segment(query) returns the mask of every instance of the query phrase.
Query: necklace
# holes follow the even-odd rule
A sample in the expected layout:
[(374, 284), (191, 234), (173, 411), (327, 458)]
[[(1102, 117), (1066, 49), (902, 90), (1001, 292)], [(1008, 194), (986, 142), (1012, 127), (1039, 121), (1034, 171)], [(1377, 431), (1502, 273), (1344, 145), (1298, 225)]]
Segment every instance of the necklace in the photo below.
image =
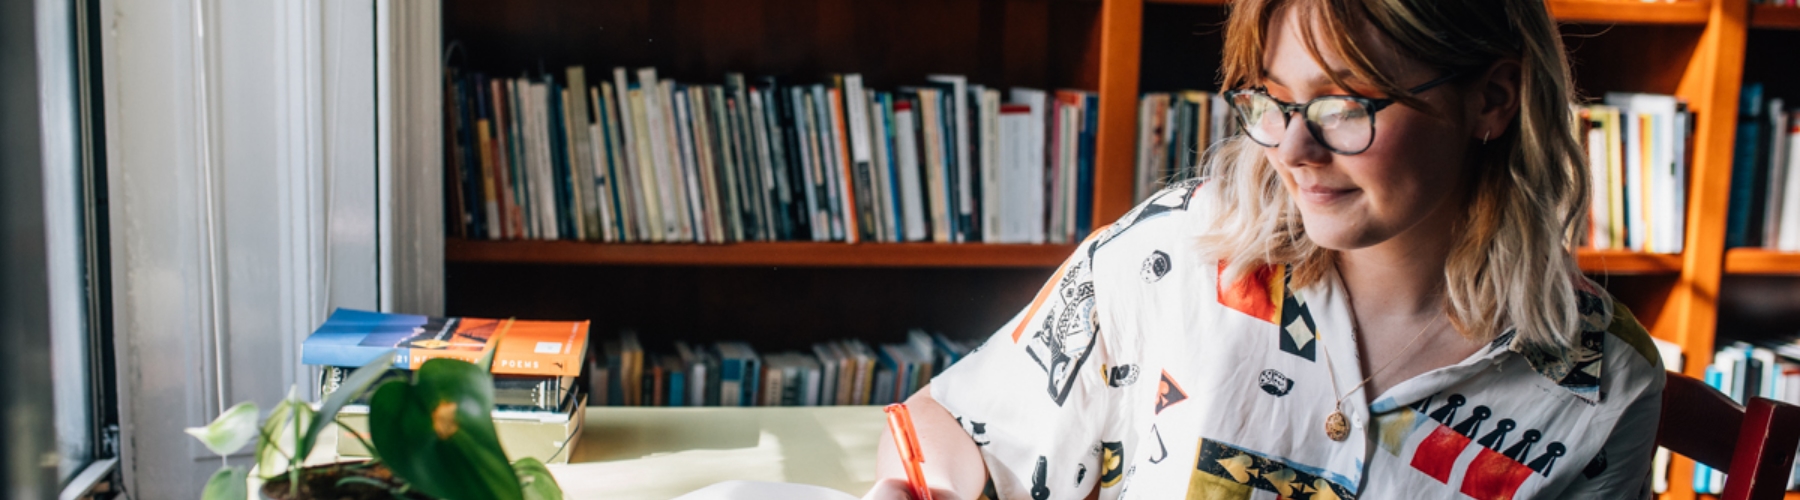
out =
[[(1341, 410), (1341, 402), (1361, 389), (1376, 376), (1383, 372), (1399, 359), (1404, 357), (1430, 327), (1436, 323), (1437, 318), (1435, 317), (1426, 324), (1401, 351), (1349, 391), (1338, 397), (1334, 405), (1334, 409), (1327, 417), (1325, 425), (1325, 433), (1331, 440), (1341, 442), (1349, 437), (1349, 427), (1347, 419)], [(1329, 352), (1325, 347), (1321, 334), (1319, 349), (1325, 356), (1334, 392), (1338, 385)], [(1352, 336), (1357, 335), (1357, 326), (1358, 320), (1355, 313), (1353, 297), (1345, 286), (1346, 297), (1350, 299), (1350, 314), (1352, 321)]]

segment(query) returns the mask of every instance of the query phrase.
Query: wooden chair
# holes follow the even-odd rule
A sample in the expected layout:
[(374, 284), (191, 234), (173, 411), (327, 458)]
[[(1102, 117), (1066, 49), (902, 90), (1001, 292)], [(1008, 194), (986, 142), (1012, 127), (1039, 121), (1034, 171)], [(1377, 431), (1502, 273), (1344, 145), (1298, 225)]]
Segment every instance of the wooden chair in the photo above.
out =
[(1728, 473), (1720, 500), (1782, 500), (1800, 441), (1800, 407), (1759, 397), (1751, 398), (1748, 407), (1738, 405), (1723, 394), (1700, 381), (1675, 372), (1669, 372), (1663, 395), (1661, 417), (1657, 438), (1657, 444), (1703, 464)]

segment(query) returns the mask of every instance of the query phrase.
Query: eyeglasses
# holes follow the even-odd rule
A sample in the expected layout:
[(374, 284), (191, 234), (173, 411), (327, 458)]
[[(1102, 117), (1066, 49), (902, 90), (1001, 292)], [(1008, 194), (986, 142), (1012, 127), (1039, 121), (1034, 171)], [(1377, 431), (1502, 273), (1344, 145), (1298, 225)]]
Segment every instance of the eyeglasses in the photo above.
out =
[[(1353, 155), (1365, 151), (1372, 143), (1375, 132), (1374, 114), (1396, 102), (1392, 99), (1375, 99), (1352, 96), (1320, 96), (1304, 103), (1286, 103), (1272, 97), (1263, 89), (1242, 89), (1226, 92), (1227, 97), (1247, 135), (1255, 142), (1266, 147), (1277, 147), (1290, 124), (1292, 113), (1300, 111), (1313, 138), (1336, 154)], [(1417, 94), (1452, 80), (1462, 72), (1454, 72), (1410, 89), (1408, 93)]]

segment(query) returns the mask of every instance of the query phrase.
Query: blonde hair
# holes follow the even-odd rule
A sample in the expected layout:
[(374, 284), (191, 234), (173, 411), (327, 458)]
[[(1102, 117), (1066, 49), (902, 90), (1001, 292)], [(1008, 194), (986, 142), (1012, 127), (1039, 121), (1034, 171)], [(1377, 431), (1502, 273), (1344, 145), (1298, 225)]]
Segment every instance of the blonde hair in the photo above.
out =
[[(1582, 278), (1565, 236), (1585, 231), (1589, 181), (1584, 156), (1572, 132), (1570, 104), (1574, 101), (1563, 45), (1542, 0), (1239, 0), (1231, 8), (1221, 71), (1225, 89), (1259, 85), (1271, 21), (1288, 8), (1298, 9), (1300, 34), (1311, 57), (1323, 67), (1325, 49), (1344, 62), (1354, 78), (1409, 106), (1426, 110), (1425, 105), (1376, 68), (1369, 48), (1355, 38), (1359, 30), (1371, 28), (1387, 38), (1393, 50), (1433, 68), (1477, 73), (1502, 58), (1515, 58), (1521, 65), (1517, 123), (1484, 145), (1475, 146), (1466, 164), (1468, 205), (1446, 264), (1446, 313), (1457, 330), (1467, 337), (1488, 342), (1510, 326), (1526, 347), (1561, 356), (1580, 327), (1574, 281)], [(1295, 288), (1314, 283), (1330, 271), (1336, 254), (1308, 240), (1298, 211), (1261, 146), (1240, 135), (1216, 145), (1204, 165), (1219, 195), (1210, 200), (1219, 220), (1200, 237), (1201, 251), (1228, 262), (1222, 278), (1234, 281), (1256, 266), (1289, 263)], [(1329, 69), (1326, 73), (1340, 88), (1352, 88)]]

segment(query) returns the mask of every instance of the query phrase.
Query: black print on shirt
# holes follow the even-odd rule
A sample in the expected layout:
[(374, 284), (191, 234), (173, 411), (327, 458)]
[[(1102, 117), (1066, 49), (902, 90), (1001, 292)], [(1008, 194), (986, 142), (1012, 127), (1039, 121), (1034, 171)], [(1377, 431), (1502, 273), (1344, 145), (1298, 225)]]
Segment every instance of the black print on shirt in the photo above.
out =
[(1100, 459), (1100, 477), (1101, 487), (1106, 488), (1115, 486), (1121, 478), (1124, 460), (1124, 450), (1122, 442), (1101, 442), (1102, 451)]
[(1172, 265), (1169, 255), (1157, 249), (1145, 261), (1142, 266), (1139, 274), (1146, 283), (1153, 283), (1158, 281), (1164, 277), (1172, 269)]
[(1137, 380), (1139, 371), (1138, 367), (1132, 363), (1123, 365), (1111, 367), (1107, 370), (1109, 386), (1117, 388), (1127, 386), (1133, 384)]
[(1077, 262), (1069, 270), (1062, 281), (1057, 286), (1055, 303), (1044, 316), (1026, 351), (1047, 375), (1046, 389), (1052, 401), (1061, 407), (1078, 378), (1079, 371), (1092, 351), (1098, 336), (1098, 330), (1092, 281), (1079, 278), (1087, 275), (1083, 262)]
[(1163, 371), (1159, 383), (1158, 391), (1158, 396), (1155, 409), (1155, 413), (1159, 414), (1166, 408), (1187, 399), (1187, 395), (1166, 371)]
[(1077, 464), (1078, 470), (1075, 482), (1075, 486), (1079, 487), (1082, 482), (1085, 478), (1087, 471), (1087, 467), (1083, 464)]
[(1265, 369), (1259, 376), (1259, 385), (1264, 392), (1274, 396), (1284, 396), (1289, 393), (1295, 383), (1283, 374), (1273, 369)]
[(1033, 483), (1030, 493), (1034, 500), (1047, 500), (1051, 494), (1046, 484), (1047, 478), (1047, 457), (1041, 455), (1037, 460), (1034, 474), (1032, 479)]
[(1095, 238), (1095, 242), (1089, 247), (1089, 258), (1093, 256), (1094, 252), (1138, 223), (1188, 209), (1193, 195), (1204, 183), (1199, 179), (1188, 179), (1170, 185), (1164, 189), (1150, 196), (1148, 200), (1134, 208), (1104, 230)]
[(1168, 457), (1168, 453), (1157, 426), (1153, 424), (1151, 431), (1153, 437), (1154, 437), (1159, 449), (1159, 454), (1154, 458), (1149, 459), (1150, 463), (1155, 464), (1159, 463)]

